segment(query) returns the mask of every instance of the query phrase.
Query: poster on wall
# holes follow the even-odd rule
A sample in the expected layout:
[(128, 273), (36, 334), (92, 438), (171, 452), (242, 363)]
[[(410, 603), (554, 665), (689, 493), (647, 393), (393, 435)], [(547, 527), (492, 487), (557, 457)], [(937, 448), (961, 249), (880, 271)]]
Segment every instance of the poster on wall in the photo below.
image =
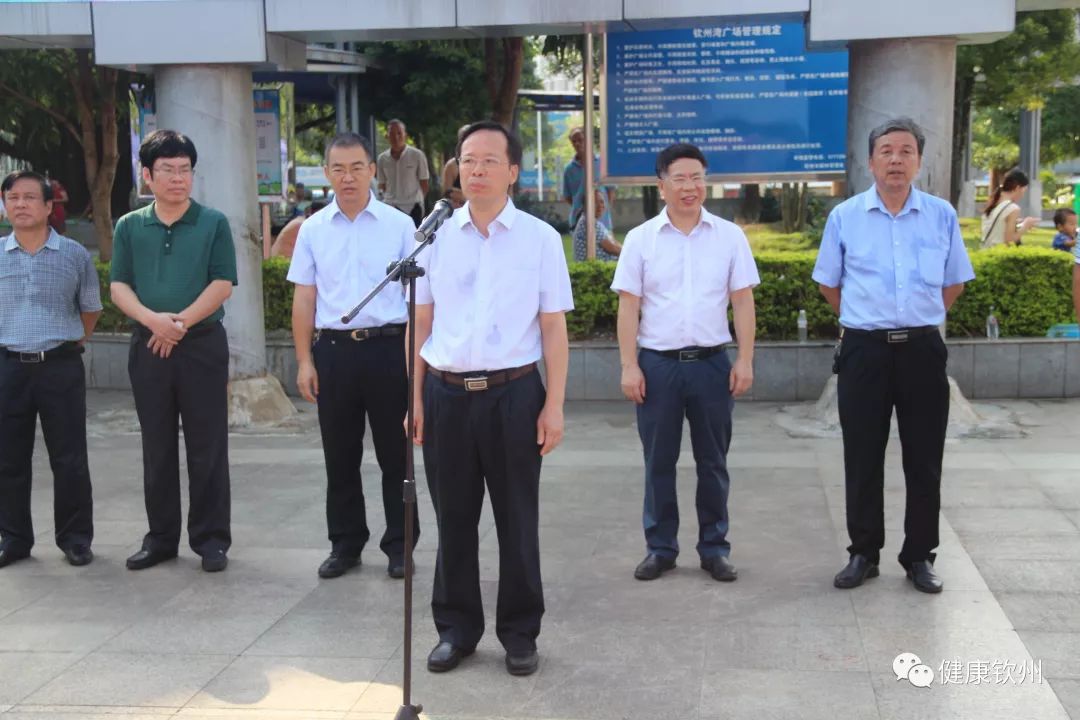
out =
[(720, 179), (829, 179), (841, 176), (845, 170), (848, 66), (847, 50), (807, 51), (805, 25), (801, 22), (776, 23), (719, 21), (705, 26), (674, 30), (611, 33), (607, 35), (603, 101), (605, 126), (602, 136), (602, 173), (610, 182), (654, 182), (656, 153), (674, 142), (690, 142), (701, 148), (707, 158), (710, 175)]

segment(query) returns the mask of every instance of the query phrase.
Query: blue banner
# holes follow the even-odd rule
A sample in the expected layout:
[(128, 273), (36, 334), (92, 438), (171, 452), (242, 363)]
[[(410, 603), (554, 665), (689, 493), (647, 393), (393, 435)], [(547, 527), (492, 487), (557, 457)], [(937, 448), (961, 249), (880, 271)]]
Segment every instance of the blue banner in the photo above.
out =
[(606, 177), (655, 177), (656, 153), (674, 142), (690, 142), (703, 150), (712, 176), (747, 176), (762, 180), (774, 175), (805, 176), (844, 172), (846, 149), (848, 57), (846, 51), (808, 52), (805, 47), (805, 28), (801, 22), (743, 24), (724, 22), (709, 26), (678, 30), (614, 33), (607, 35), (606, 92)]

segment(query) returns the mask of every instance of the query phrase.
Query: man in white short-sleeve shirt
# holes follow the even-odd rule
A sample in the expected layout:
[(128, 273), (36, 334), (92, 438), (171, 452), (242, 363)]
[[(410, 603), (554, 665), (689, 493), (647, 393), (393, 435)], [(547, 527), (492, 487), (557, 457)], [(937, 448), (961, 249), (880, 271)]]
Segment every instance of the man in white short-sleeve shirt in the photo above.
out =
[[(651, 581), (676, 565), (679, 520), (675, 483), (684, 416), (688, 419), (697, 473), (696, 507), (700, 529), (697, 549), (702, 567), (717, 581), (734, 581), (738, 574), (730, 562), (729, 523), (727, 505), (730, 483), (725, 461), (731, 438), (733, 399), (751, 388), (755, 314), (752, 290), (760, 281), (747, 239), (739, 227), (704, 210), (706, 167), (705, 156), (692, 144), (675, 144), (660, 152), (657, 162), (658, 187), (667, 206), (659, 215), (628, 232), (611, 287), (619, 293), (618, 330), (624, 395), (636, 403), (639, 432), (645, 453), (645, 495), (643, 517), (647, 556), (635, 569), (635, 578)], [(733, 307), (739, 354), (733, 366), (723, 347), (733, 339), (726, 320), (729, 303)]]
[(424, 199), (429, 189), (429, 169), (426, 157), (420, 149), (407, 144), (407, 132), (404, 123), (398, 119), (392, 119), (387, 126), (387, 138), (390, 143), (390, 148), (379, 155), (377, 161), (377, 175), (378, 185), (383, 201), (411, 217), (415, 226), (419, 226), (424, 214)]
[[(298, 364), (297, 387), (305, 399), (317, 403), (328, 480), (326, 511), (331, 554), (318, 569), (320, 577), (334, 579), (356, 565), (370, 536), (360, 472), (366, 419), (370, 422), (374, 448), (382, 476), (382, 497), (386, 528), (379, 545), (388, 558), (387, 572), (393, 578), (405, 577), (403, 485), (407, 442), (403, 426), (408, 400), (404, 343), (407, 309), (401, 283), (389, 284), (347, 324), (341, 319), (384, 278), (388, 265), (409, 255), (415, 247), (414, 227), (409, 218), (375, 199), (370, 190), (372, 176), (371, 147), (367, 139), (351, 132), (336, 136), (328, 145), (324, 171), (335, 192), (334, 201), (301, 224), (287, 278), (295, 284), (292, 324)], [(414, 544), (419, 535), (419, 524), (414, 521)]]
[[(516, 209), (507, 195), (521, 168), (521, 141), (497, 122), (474, 122), (459, 137), (457, 156), (466, 203), (438, 230), (438, 239), (419, 259), (426, 272), (417, 285), (416, 332), (417, 346), (414, 442), (422, 445), (427, 478), (438, 521), (440, 537), (431, 609), (440, 640), (427, 659), (429, 671), (449, 671), (474, 650), (485, 629), (479, 579), (477, 526), (487, 485), (501, 550), (495, 632), (506, 651), (506, 668), (512, 675), (531, 675), (539, 665), (536, 644), (544, 608), (539, 556), (538, 501), (541, 458), (557, 447), (563, 436), (563, 409), (568, 360), (565, 312), (574, 308), (561, 236), (545, 222)], [(546, 392), (536, 365), (543, 358), (546, 370)]]

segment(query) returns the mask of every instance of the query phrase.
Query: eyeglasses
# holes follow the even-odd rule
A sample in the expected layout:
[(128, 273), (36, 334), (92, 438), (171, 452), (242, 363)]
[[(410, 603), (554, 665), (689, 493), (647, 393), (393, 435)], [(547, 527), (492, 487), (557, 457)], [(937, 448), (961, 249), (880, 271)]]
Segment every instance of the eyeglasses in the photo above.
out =
[(350, 175), (355, 178), (362, 174), (369, 167), (366, 165), (355, 165), (349, 168), (341, 166), (337, 166), (330, 168), (329, 173), (334, 179), (343, 179), (345, 176)]
[(178, 177), (183, 179), (187, 179), (194, 176), (194, 168), (188, 167), (158, 166), (154, 171), (155, 173), (169, 178)]
[(705, 175), (701, 174), (688, 175), (679, 175), (669, 176), (666, 178), (675, 188), (679, 189), (703, 186), (705, 183)]
[(460, 167), (471, 171), (478, 167), (482, 167), (486, 171), (492, 170), (506, 164), (505, 160), (492, 157), (482, 158), (478, 158), (467, 156), (460, 159), (459, 164)]

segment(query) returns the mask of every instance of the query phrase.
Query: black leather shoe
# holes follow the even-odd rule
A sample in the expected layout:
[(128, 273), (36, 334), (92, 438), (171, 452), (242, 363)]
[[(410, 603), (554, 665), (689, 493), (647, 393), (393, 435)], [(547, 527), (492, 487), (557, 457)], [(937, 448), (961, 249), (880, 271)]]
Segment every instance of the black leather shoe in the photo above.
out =
[(520, 676), (525, 676), (533, 674), (538, 669), (539, 659), (536, 649), (524, 652), (507, 652), (505, 658), (505, 662), (507, 670), (511, 675)]
[(405, 559), (401, 557), (390, 558), (387, 569), (388, 576), (395, 579), (403, 579), (405, 576)]
[(736, 580), (738, 575), (737, 570), (730, 562), (728, 558), (723, 556), (714, 556), (716, 557), (703, 558), (701, 562), (701, 568), (707, 571), (711, 576), (715, 580), (723, 582), (731, 582)]
[(943, 588), (943, 581), (939, 578), (934, 569), (931, 561), (919, 561), (911, 564), (907, 571), (907, 577), (912, 580), (915, 588), (921, 592), (933, 594), (940, 593)]
[(463, 658), (473, 654), (474, 649), (462, 649), (449, 642), (441, 641), (430, 653), (427, 660), (427, 667), (430, 672), (447, 672), (457, 667)]
[(672, 569), (676, 566), (675, 559), (663, 557), (656, 554), (650, 553), (646, 557), (636, 568), (633, 575), (636, 579), (645, 581), (658, 579), (665, 572)]
[(65, 557), (70, 565), (78, 567), (87, 565), (91, 563), (94, 557), (93, 553), (89, 547), (85, 545), (74, 545), (63, 549)]
[(360, 556), (355, 556), (340, 554), (332, 552), (328, 558), (323, 562), (319, 568), (318, 573), (319, 577), (326, 579), (339, 577), (347, 571), (360, 563)]
[(228, 559), (226, 553), (221, 550), (216, 550), (203, 555), (201, 563), (203, 571), (210, 573), (224, 571), (228, 564)]
[(848, 564), (834, 577), (834, 587), (842, 589), (851, 589), (859, 586), (867, 579), (878, 577), (879, 573), (878, 565), (869, 561), (864, 555), (855, 554), (850, 557)]
[(20, 552), (9, 548), (0, 548), (0, 568), (2, 568), (29, 557), (29, 551)]
[(171, 551), (171, 552), (142, 549), (127, 559), (126, 564), (127, 568), (134, 571), (146, 569), (166, 561), (177, 557), (177, 551)]

